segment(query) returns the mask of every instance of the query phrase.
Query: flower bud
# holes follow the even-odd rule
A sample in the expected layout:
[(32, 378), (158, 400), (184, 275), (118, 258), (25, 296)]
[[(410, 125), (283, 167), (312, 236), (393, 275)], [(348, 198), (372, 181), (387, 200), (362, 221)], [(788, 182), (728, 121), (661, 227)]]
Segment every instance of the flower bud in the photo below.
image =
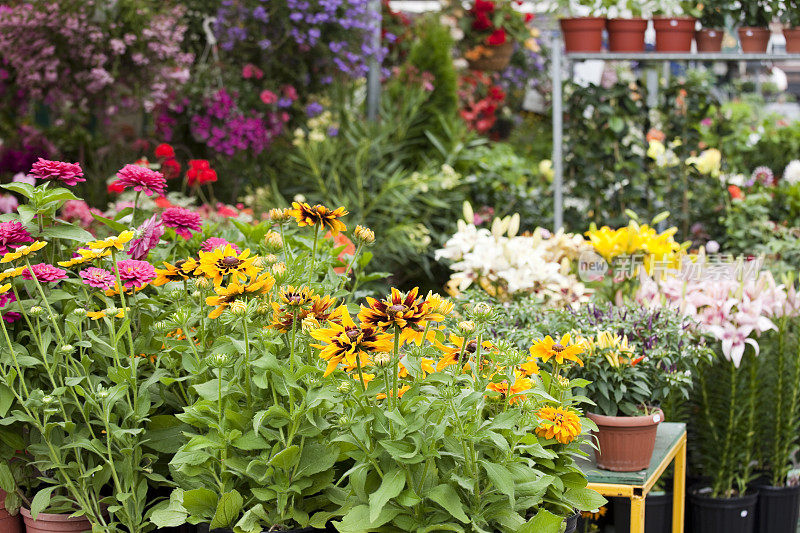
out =
[(211, 281), (207, 278), (203, 277), (195, 279), (195, 283), (196, 287), (202, 290), (210, 289), (211, 285)]
[(350, 426), (352, 423), (352, 419), (347, 415), (343, 415), (341, 416), (340, 416), (337, 422), (339, 426), (344, 427)]
[(277, 277), (283, 276), (284, 275), (286, 271), (286, 267), (285, 263), (281, 262), (277, 263), (272, 266), (272, 270), (273, 274)]
[(83, 318), (86, 317), (87, 313), (86, 309), (84, 308), (77, 308), (72, 311), (73, 315), (79, 318)]
[(283, 246), (283, 241), (280, 234), (274, 231), (268, 231), (265, 235), (264, 240), (264, 244), (269, 250), (276, 251), (280, 250)]
[(265, 267), (276, 263), (278, 260), (277, 256), (273, 254), (267, 254), (261, 258)]
[(391, 361), (391, 355), (387, 353), (378, 353), (374, 355), (373, 360), (376, 365), (380, 367), (384, 367), (389, 365)]
[(165, 321), (158, 321), (153, 325), (153, 329), (157, 332), (161, 333), (165, 333), (171, 331), (172, 327), (172, 326), (169, 322)]
[(315, 377), (311, 376), (310, 376), (306, 378), (306, 383), (309, 388), (313, 388), (318, 386), (322, 383), (321, 380)]
[(222, 368), (228, 365), (232, 358), (229, 354), (225, 353), (216, 353), (209, 356), (209, 363), (213, 366), (218, 368)]
[(58, 351), (60, 355), (67, 356), (71, 355), (75, 350), (74, 346), (70, 344), (64, 344), (58, 348)]
[(319, 328), (319, 322), (312, 316), (308, 316), (303, 318), (301, 324), (301, 329), (306, 332), (309, 332), (318, 328)]
[(51, 395), (46, 395), (42, 397), (42, 402), (45, 404), (49, 404), (54, 402), (55, 401), (55, 397)]
[(105, 313), (107, 317), (114, 318), (119, 313), (121, 309), (114, 306), (111, 306), (105, 309)]
[(361, 225), (357, 225), (353, 233), (354, 241), (358, 244), (371, 245), (375, 240), (375, 236), (374, 232), (370, 229)]
[(473, 311), (474, 317), (479, 320), (485, 321), (490, 319), (493, 311), (491, 305), (485, 302), (480, 302), (474, 305)]
[(202, 293), (198, 290), (196, 290), (191, 293), (191, 297), (195, 299), (200, 299), (198, 298), (202, 297)]
[(180, 325), (186, 324), (189, 320), (191, 316), (191, 311), (186, 307), (180, 307), (173, 315), (173, 322), (174, 322)]
[(337, 391), (343, 394), (346, 394), (352, 391), (352, 384), (348, 381), (342, 381), (337, 388)]
[(40, 306), (34, 306), (29, 309), (29, 314), (34, 317), (40, 317), (44, 315), (45, 313), (44, 309)]
[(248, 313), (248, 308), (247, 304), (243, 301), (239, 300), (235, 300), (230, 304), (229, 309), (230, 313), (235, 316), (240, 318), (246, 316)]
[(172, 301), (179, 301), (183, 299), (185, 295), (185, 291), (182, 289), (176, 289), (178, 288), (174, 289), (168, 293), (168, 298)]
[(288, 209), (276, 208), (272, 208), (268, 213), (270, 220), (276, 223), (281, 224), (287, 221), (291, 216)]
[(474, 331), (475, 329), (475, 324), (473, 321), (469, 320), (470, 321), (462, 321), (458, 323), (458, 329), (463, 333), (470, 333)]

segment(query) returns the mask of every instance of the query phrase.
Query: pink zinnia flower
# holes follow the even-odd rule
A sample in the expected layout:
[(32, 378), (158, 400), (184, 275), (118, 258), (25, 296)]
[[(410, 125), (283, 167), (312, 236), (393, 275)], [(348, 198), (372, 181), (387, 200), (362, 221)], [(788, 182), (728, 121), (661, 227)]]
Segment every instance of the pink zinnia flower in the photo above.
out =
[(164, 225), (157, 215), (153, 215), (142, 224), (136, 231), (137, 236), (131, 243), (128, 253), (132, 259), (141, 260), (145, 259), (150, 251), (157, 246), (165, 230)]
[(199, 214), (193, 212), (187, 209), (179, 207), (173, 207), (165, 210), (162, 214), (162, 219), (165, 225), (169, 227), (174, 228), (177, 234), (188, 240), (192, 235), (191, 231), (199, 231), (202, 226), (201, 218)]
[(130, 259), (118, 262), (118, 266), (120, 279), (126, 288), (138, 288), (143, 286), (153, 280), (156, 276), (154, 267), (149, 262)]
[(83, 171), (78, 163), (70, 163), (58, 161), (52, 161), (39, 158), (37, 162), (33, 164), (31, 172), (32, 175), (42, 180), (52, 180), (61, 182), (69, 186), (75, 186), (77, 183), (87, 181), (83, 177)]
[(67, 200), (61, 209), (61, 218), (69, 222), (78, 222), (83, 227), (89, 227), (94, 221), (92, 214), (92, 210), (86, 202), (82, 200)]
[(9, 213), (16, 212), (18, 205), (18, 201), (15, 196), (8, 194), (0, 195), (0, 213), (6, 214)]
[(276, 103), (279, 97), (273, 92), (268, 90), (263, 90), (260, 94), (260, 98), (263, 103), (269, 105)]
[(3, 312), (2, 310), (7, 306), (11, 307), (11, 304), (17, 301), (14, 293), (9, 291), (0, 295), (0, 313), (2, 313), (2, 319), (9, 323), (13, 323), (21, 318), (21, 314), (16, 312)]
[(218, 248), (230, 245), (236, 252), (237, 254), (241, 252), (240, 251), (236, 244), (230, 242), (225, 239), (216, 237), (211, 237), (203, 242), (201, 245), (201, 250), (205, 252), (210, 252)]
[[(67, 278), (67, 271), (46, 263), (39, 263), (30, 266), (38, 282), (45, 282), (54, 283)], [(27, 267), (22, 274), (22, 278), (29, 280), (33, 279), (30, 271)]]
[(6, 222), (0, 222), (0, 254), (4, 254), (11, 250), (12, 246), (22, 245), (21, 244), (34, 242), (34, 240), (23, 225), (18, 221), (10, 221)]
[(160, 196), (164, 194), (164, 190), (166, 185), (166, 181), (163, 174), (142, 166), (131, 164), (127, 164), (116, 175), (118, 179), (115, 181), (123, 188), (127, 188), (131, 187), (136, 191), (144, 192), (148, 197), (154, 193)]
[(23, 173), (16, 173), (12, 178), (12, 182), (19, 183), (25, 183), (31, 185), (35, 185), (36, 182), (34, 177), (31, 175), (27, 175)]
[(107, 290), (113, 288), (115, 285), (115, 278), (112, 273), (104, 269), (96, 267), (90, 267), (78, 273), (85, 284), (98, 289)]

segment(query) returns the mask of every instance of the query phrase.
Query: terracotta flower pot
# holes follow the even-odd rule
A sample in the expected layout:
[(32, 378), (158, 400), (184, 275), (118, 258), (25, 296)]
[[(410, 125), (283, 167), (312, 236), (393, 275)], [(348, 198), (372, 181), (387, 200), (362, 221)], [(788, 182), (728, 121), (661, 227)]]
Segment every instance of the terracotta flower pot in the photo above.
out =
[(600, 52), (602, 49), (602, 32), (605, 28), (606, 22), (605, 18), (595, 17), (580, 17), (578, 18), (564, 18), (560, 20), (560, 25), (564, 40), (566, 52)]
[(630, 19), (608, 19), (607, 26), (609, 37), (609, 52), (643, 52), (645, 49), (645, 34), (648, 24), (647, 20), (640, 18), (634, 18)]
[(39, 513), (37, 519), (34, 520), (29, 509), (22, 508), (20, 511), (25, 523), (27, 533), (59, 533), (57, 532), (79, 533), (91, 531), (92, 527), (90, 521), (82, 517), (78, 517), (72, 518), (65, 514), (61, 514)]
[(786, 40), (786, 53), (800, 53), (800, 27), (794, 27), (792, 28), (787, 28), (783, 29), (783, 33)]
[(724, 35), (724, 30), (704, 28), (696, 32), (695, 39), (697, 46), (697, 52), (714, 53), (720, 52), (722, 48), (722, 42)]
[(661, 52), (691, 52), (691, 46), (695, 31), (696, 18), (691, 17), (657, 17), (653, 19), (654, 28), (656, 33), (656, 51)]
[(479, 47), (482, 52), (481, 56), (474, 59), (468, 59), (469, 68), (473, 70), (486, 71), (499, 71), (505, 69), (510, 62), (514, 49), (514, 44), (511, 40), (497, 46), (483, 45)]
[(24, 531), (21, 518), (19, 514), (13, 516), (9, 514), (5, 507), (6, 492), (0, 489), (0, 533), (21, 533)]
[(592, 433), (596, 436), (599, 450), (594, 451), (598, 468), (613, 471), (630, 472), (648, 469), (653, 452), (658, 424), (663, 420), (663, 413), (658, 410), (650, 415), (630, 417), (622, 416), (608, 416), (591, 413), (585, 415), (598, 426), (598, 431)]
[(742, 53), (766, 53), (771, 34), (769, 28), (751, 27), (740, 27), (738, 31)]

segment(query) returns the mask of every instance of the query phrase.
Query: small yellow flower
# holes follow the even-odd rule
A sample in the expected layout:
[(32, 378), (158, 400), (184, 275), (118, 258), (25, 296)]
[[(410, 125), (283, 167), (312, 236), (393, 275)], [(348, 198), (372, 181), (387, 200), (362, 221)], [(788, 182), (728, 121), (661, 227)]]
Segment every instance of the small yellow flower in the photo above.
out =
[(105, 239), (91, 242), (87, 244), (92, 249), (108, 250), (115, 249), (119, 251), (123, 250), (125, 245), (134, 237), (134, 232), (130, 230), (125, 230), (117, 236), (111, 236)]
[(8, 252), (0, 259), (0, 263), (7, 263), (21, 258), (22, 257), (27, 256), (43, 248), (48, 244), (44, 241), (37, 241), (27, 246), (21, 246), (17, 248), (12, 252)]
[(0, 294), (2, 294), (10, 290), (11, 288), (11, 284), (9, 283), (7, 283), (3, 285), (0, 285)]
[[(98, 320), (104, 318), (108, 315), (108, 310), (88, 312), (85, 315), (93, 320)], [(125, 314), (125, 311), (129, 311), (131, 307), (128, 307), (124, 310), (120, 308), (116, 309), (116, 313), (114, 315), (115, 318), (123, 318)]]
[(311, 207), (308, 203), (293, 202), (291, 211), (289, 209), (289, 214), (294, 217), (298, 225), (302, 227), (305, 226), (320, 225), (320, 229), (329, 229), (333, 237), (346, 230), (346, 225), (337, 219), (348, 214), (348, 212), (344, 207), (340, 207), (335, 210), (331, 210), (320, 204)]
[(374, 232), (370, 229), (361, 225), (357, 225), (353, 233), (354, 241), (359, 244), (364, 244), (369, 245), (375, 242), (375, 236)]
[(565, 334), (558, 343), (548, 335), (545, 338), (534, 343), (529, 350), (531, 355), (535, 358), (540, 358), (544, 363), (553, 357), (558, 364), (563, 364), (567, 361), (574, 361), (583, 367), (583, 361), (577, 356), (584, 352), (583, 344), (572, 343), (569, 334)]
[(562, 407), (544, 407), (536, 414), (540, 419), (540, 423), (535, 431), (538, 436), (548, 439), (554, 439), (563, 444), (567, 444), (573, 441), (581, 432), (581, 424), (578, 416), (573, 412)]
[(3, 280), (14, 278), (20, 276), (27, 268), (23, 266), (24, 267), (10, 268), (0, 273), (0, 282), (5, 281)]
[(250, 250), (246, 249), (239, 254), (228, 244), (224, 249), (220, 247), (210, 252), (200, 252), (200, 258), (197, 270), (203, 275), (213, 280), (215, 286), (220, 286), (224, 276), (229, 276), (229, 283), (237, 283), (241, 278), (248, 277), (254, 277), (261, 269), (254, 265), (255, 257), (250, 257)]
[(112, 255), (110, 249), (95, 250), (89, 249), (79, 249), (75, 252), (78, 253), (78, 257), (74, 257), (69, 260), (58, 262), (58, 265), (67, 268), (95, 260), (104, 257)]

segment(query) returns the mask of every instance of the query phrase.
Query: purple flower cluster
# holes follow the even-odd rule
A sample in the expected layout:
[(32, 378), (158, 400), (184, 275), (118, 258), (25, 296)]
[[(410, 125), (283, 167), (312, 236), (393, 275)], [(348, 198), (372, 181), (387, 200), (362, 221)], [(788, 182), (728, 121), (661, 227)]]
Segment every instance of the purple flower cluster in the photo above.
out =
[[(240, 44), (247, 44), (255, 40), (261, 49), (270, 49), (274, 43), (285, 43), (288, 37), (295, 51), (304, 55), (310, 63), (312, 73), (332, 69), (356, 78), (366, 75), (370, 60), (374, 57), (383, 58), (387, 53), (386, 48), (375, 49), (371, 44), (371, 32), (381, 15), (370, 13), (368, 0), (275, 0), (268, 2), (261, 0), (224, 0), (217, 12), (215, 32), (223, 50), (232, 51)], [(319, 81), (325, 82), (324, 75)]]
[(206, 100), (203, 112), (192, 117), (190, 125), (192, 135), (199, 141), (203, 142), (213, 149), (228, 156), (232, 156), (241, 151), (251, 151), (258, 154), (268, 147), (276, 137), (280, 135), (289, 117), (287, 113), (259, 113), (252, 111), (246, 113), (239, 109), (235, 100), (236, 94), (232, 94), (223, 88), (219, 90)]
[[(139, 103), (148, 111), (156, 104), (166, 99), (169, 93), (187, 81), (193, 56), (182, 52), (181, 47), (186, 27), (178, 23), (183, 13), (182, 8), (176, 8), (151, 15), (144, 27), (134, 27), (133, 23), (119, 22), (109, 13), (102, 13), (106, 5), (89, 0), (78, 3), (56, 2), (19, 2), (12, 7), (0, 6), (0, 54), (15, 89), (29, 101), (43, 101), (55, 109), (82, 110), (105, 106), (106, 115), (116, 113), (119, 104), (133, 106)], [(122, 95), (143, 94), (141, 101)]]

